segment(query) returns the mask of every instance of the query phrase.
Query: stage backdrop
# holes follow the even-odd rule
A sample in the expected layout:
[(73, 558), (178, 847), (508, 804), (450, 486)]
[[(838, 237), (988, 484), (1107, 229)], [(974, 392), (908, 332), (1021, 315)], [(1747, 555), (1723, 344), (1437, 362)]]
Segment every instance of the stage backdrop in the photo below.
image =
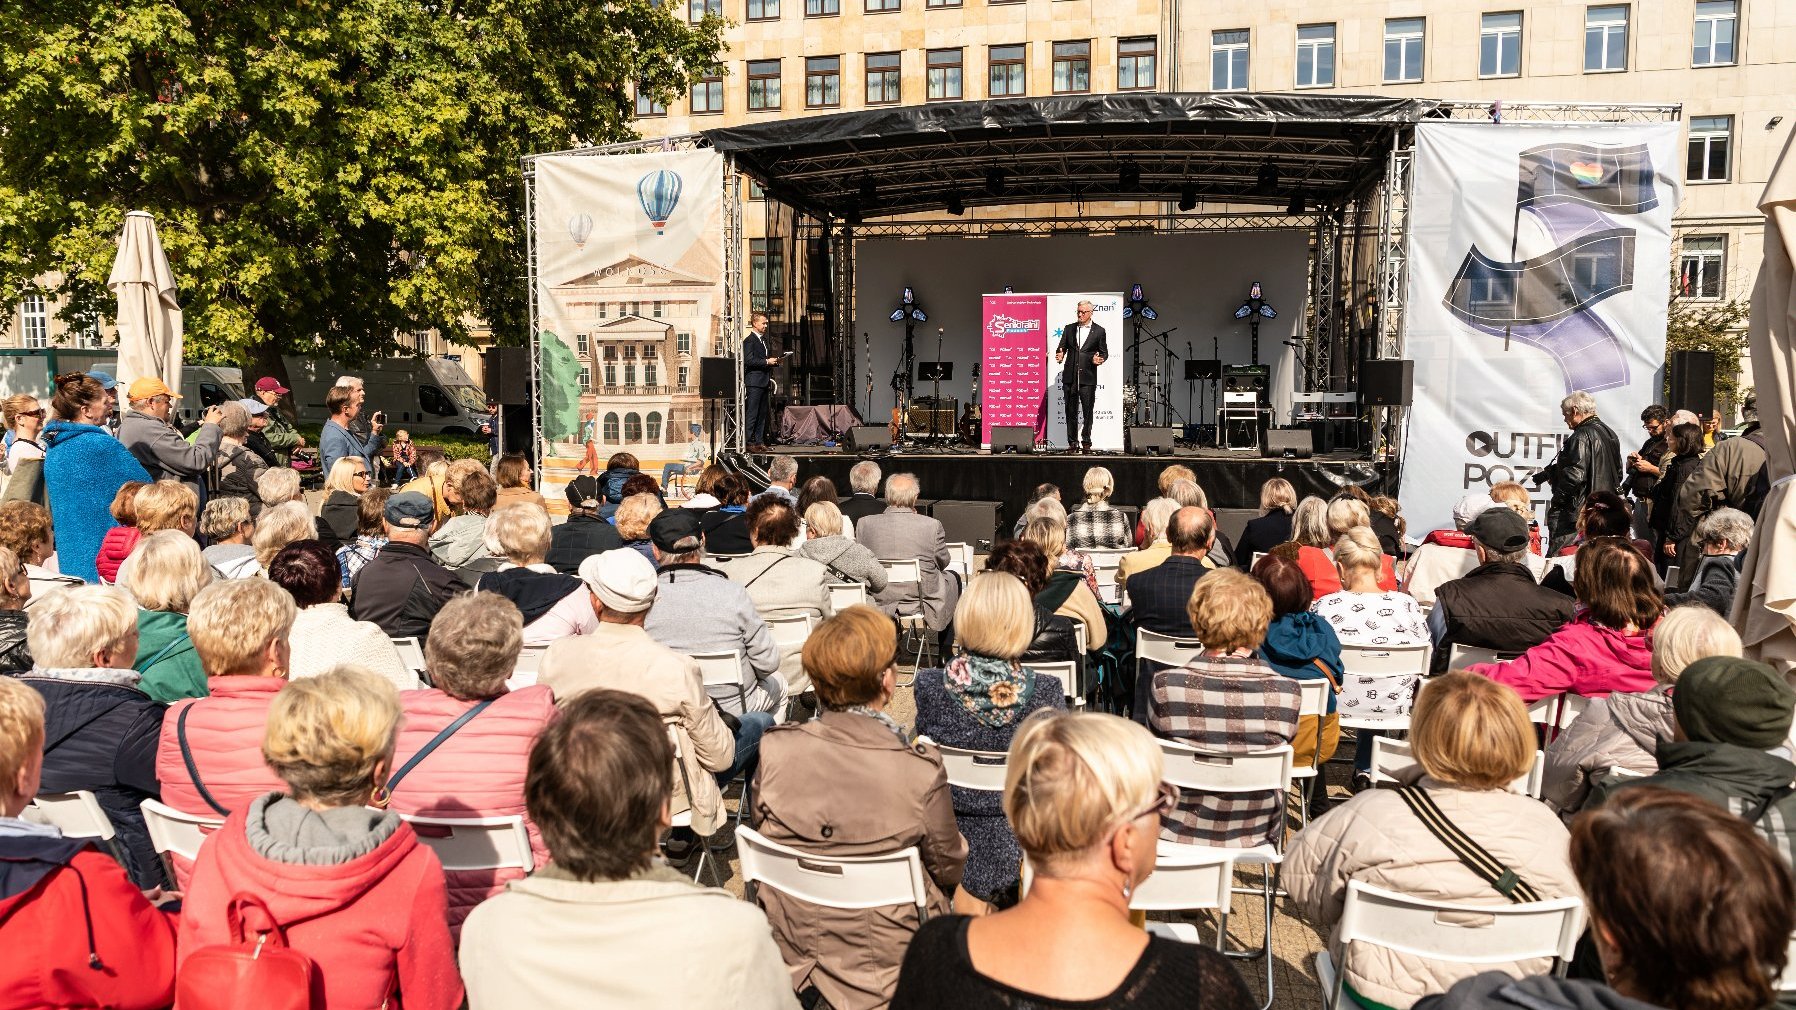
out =
[(1413, 406), (1406, 414), (1401, 500), (1415, 536), (1450, 524), (1450, 507), (1463, 493), (1509, 479), (1525, 481), (1554, 456), (1567, 431), (1558, 412), (1561, 398), (1579, 388), (1595, 395), (1600, 415), (1621, 435), (1625, 450), (1640, 437), (1635, 421), (1641, 408), (1659, 400), (1670, 273), (1670, 224), (1679, 199), (1678, 125), (1425, 123), (1417, 127), (1402, 351), (1415, 362)]
[(537, 270), (538, 348), (543, 435), (554, 452), (579, 452), (578, 443), (591, 438), (604, 447), (649, 446), (647, 458), (657, 458), (654, 446), (685, 444), (688, 421), (705, 422), (697, 388), (698, 356), (735, 352), (719, 347), (723, 309), (722, 270), (722, 156), (711, 149), (622, 155), (545, 157), (534, 160)]
[(1092, 448), (1120, 451), (1125, 445), (1122, 413), (1123, 357), (1118, 348), (1126, 347), (1120, 293), (1102, 293), (985, 295), (981, 381), (983, 445), (989, 448), (993, 424), (1033, 426), (1037, 443), (1067, 447), (1065, 391), (1061, 377), (1068, 363), (1055, 363), (1055, 354), (1065, 329), (1076, 324), (1078, 303), (1087, 300), (1093, 301), (1093, 323), (1104, 328), (1109, 354), (1099, 368), (1091, 437)]

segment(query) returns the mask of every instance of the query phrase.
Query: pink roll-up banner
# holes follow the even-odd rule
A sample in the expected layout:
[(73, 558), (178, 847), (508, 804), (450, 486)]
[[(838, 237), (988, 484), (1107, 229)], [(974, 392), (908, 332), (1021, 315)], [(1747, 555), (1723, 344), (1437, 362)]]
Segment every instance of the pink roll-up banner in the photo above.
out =
[(1026, 425), (1035, 429), (1038, 444), (1045, 437), (1047, 380), (1041, 352), (1047, 327), (1048, 297), (1043, 295), (990, 294), (983, 296), (983, 347), (980, 389), (983, 446), (989, 447), (994, 425)]

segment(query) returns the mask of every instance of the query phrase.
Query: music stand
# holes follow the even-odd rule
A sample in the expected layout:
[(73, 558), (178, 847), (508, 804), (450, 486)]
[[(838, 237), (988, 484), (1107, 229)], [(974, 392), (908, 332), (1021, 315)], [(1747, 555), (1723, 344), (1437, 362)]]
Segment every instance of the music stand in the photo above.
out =
[[(1195, 396), (1196, 383), (1200, 381), (1214, 383), (1221, 379), (1221, 361), (1217, 358), (1210, 359), (1187, 359), (1184, 363), (1184, 376), (1188, 384), (1188, 407)], [(1204, 402), (1199, 399), (1193, 420), (1202, 417)]]
[(927, 440), (932, 444), (940, 442), (945, 436), (938, 429), (938, 419), (940, 407), (940, 384), (944, 381), (952, 381), (953, 361), (937, 360), (935, 361), (918, 361), (917, 366), (917, 381), (928, 381), (933, 383), (932, 403), (929, 414), (930, 419)]

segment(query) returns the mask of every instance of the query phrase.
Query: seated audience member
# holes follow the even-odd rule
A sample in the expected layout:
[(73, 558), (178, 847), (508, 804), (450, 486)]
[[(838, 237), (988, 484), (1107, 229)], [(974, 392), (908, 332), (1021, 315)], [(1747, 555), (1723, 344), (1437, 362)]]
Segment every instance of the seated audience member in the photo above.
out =
[(315, 525), (303, 502), (288, 502), (270, 509), (265, 509), (259, 520), (251, 542), (256, 552), (257, 574), (264, 574), (275, 556), (291, 543), (317, 538)]
[(1260, 515), (1248, 521), (1236, 545), (1237, 566), (1245, 570), (1251, 568), (1255, 554), (1269, 553), (1274, 547), (1292, 540), (1293, 516), (1297, 501), (1294, 488), (1286, 479), (1274, 477), (1266, 481), (1260, 491)]
[(1460, 497), (1452, 507), (1453, 530), (1432, 530), (1409, 559), (1404, 571), (1403, 588), (1421, 603), (1432, 604), (1435, 598), (1435, 589), (1440, 585), (1464, 575), (1480, 563), (1476, 555), (1476, 542), (1467, 530), (1473, 520), (1496, 505), (1484, 491), (1471, 491)]
[(1152, 738), (1140, 727), (1108, 714), (1054, 712), (1032, 716), (1015, 731), (1001, 802), (1019, 844), (1034, 874), (1029, 892), (1013, 907), (989, 916), (932, 916), (911, 941), (891, 1007), (895, 1010), (933, 1010), (940, 1007), (992, 1010), (1015, 1007), (1187, 1007), (1205, 1010), (1249, 1010), (1257, 1005), (1236, 970), (1217, 951), (1146, 932), (1130, 918), (1130, 895), (1154, 872), (1160, 820), (1177, 798), (1162, 782), (1162, 754)]
[(486, 521), (496, 502), (497, 485), (484, 470), (475, 470), (464, 477), (455, 487), (462, 505), (462, 511), (450, 519), (431, 534), (429, 542), (432, 558), (441, 566), (452, 571), (463, 567), (485, 556), (484, 534)]
[(546, 499), (532, 487), (533, 474), (527, 457), (522, 453), (508, 453), (501, 456), (496, 462), (493, 475), (497, 486), (495, 509), (501, 509), (515, 504), (526, 503), (535, 505), (546, 510)]
[(46, 709), (43, 697), (24, 682), (0, 676), (0, 868), (0, 993), (0, 1008), (95, 1007), (141, 1010), (168, 1007), (174, 999), (175, 921), (152, 905), (114, 859), (100, 851), (91, 838), (64, 838), (56, 827), (20, 819), (38, 791), (46, 732)]
[[(1353, 529), (1366, 529), (1372, 533), (1372, 540), (1379, 550), (1373, 584), (1377, 590), (1395, 594), (1398, 589), (1393, 558), (1386, 552), (1369, 518), (1370, 512), (1364, 503), (1350, 496), (1341, 496), (1328, 503), (1325, 514), (1328, 531), (1332, 541), (1330, 549), (1338, 548), (1340, 539)], [(1338, 564), (1328, 551), (1300, 552), (1299, 560), (1318, 600), (1343, 589)], [(1324, 559), (1328, 562), (1326, 569), (1319, 566)]]
[(1727, 622), (1703, 606), (1669, 608), (1653, 633), (1651, 669), (1656, 685), (1645, 692), (1621, 692), (1591, 701), (1579, 718), (1559, 734), (1547, 748), (1542, 798), (1568, 821), (1580, 810), (1594, 781), (1623, 778), (1609, 773), (1616, 768), (1638, 777), (1658, 771), (1658, 747), (1673, 740), (1676, 727), (1671, 696), (1680, 675), (1695, 660), (1711, 656), (1739, 657), (1743, 650), (1740, 636)]
[(428, 498), (415, 492), (403, 491), (389, 498), (383, 514), (388, 542), (373, 559), (366, 563), (353, 581), (350, 613), (356, 620), (374, 623), (390, 638), (426, 636), (435, 615), (448, 600), (463, 589), (461, 582), (431, 558), (427, 545), (435, 509)]
[(703, 529), (707, 550), (716, 555), (743, 556), (753, 551), (745, 515), (750, 490), (746, 481), (737, 474), (729, 473), (720, 478), (713, 487), (713, 492), (720, 501), (719, 505), (703, 513), (704, 524)]
[(1312, 584), (1312, 592), (1319, 598), (1327, 593), (1316, 590), (1315, 578), (1323, 575), (1326, 581), (1338, 582), (1338, 573), (1334, 573), (1331, 551), (1335, 537), (1330, 534), (1327, 521), (1327, 502), (1315, 495), (1302, 497), (1293, 511), (1291, 541), (1298, 546), (1296, 559)]
[[(1296, 560), (1269, 553), (1253, 566), (1252, 575), (1266, 591), (1272, 606), (1272, 619), (1257, 655), (1282, 676), (1295, 680), (1325, 680), (1329, 686), (1324, 718), (1318, 719), (1315, 731), (1306, 737), (1313, 744), (1294, 753), (1294, 767), (1320, 769), (1334, 754), (1339, 742), (1338, 724), (1330, 729), (1326, 715), (1337, 713), (1338, 699), (1345, 675), (1339, 640), (1330, 624), (1311, 611), (1312, 598), (1309, 584)], [(1314, 818), (1329, 807), (1325, 775), (1318, 774), (1306, 782), (1309, 817)]]
[(788, 687), (780, 673), (781, 651), (746, 591), (719, 570), (705, 565), (700, 514), (685, 509), (662, 512), (651, 522), (649, 531), (659, 564), (655, 599), (644, 626), (651, 639), (686, 656), (736, 651), (742, 658), (741, 688), (712, 686), (710, 695), (720, 710), (736, 715), (748, 712), (783, 712)]
[(1143, 508), (1141, 521), (1145, 534), (1145, 546), (1118, 559), (1117, 583), (1119, 597), (1126, 596), (1128, 579), (1132, 576), (1156, 567), (1165, 561), (1171, 554), (1171, 546), (1165, 529), (1180, 506), (1170, 498), (1156, 498)]
[[(219, 581), (195, 596), (189, 628), (208, 677), (208, 695), (174, 702), (163, 720), (155, 759), (162, 803), (194, 817), (222, 819), (262, 795), (283, 785), (261, 758), (260, 746), (273, 698), (288, 681), (289, 640), (297, 609), (286, 591), (265, 579)], [(170, 853), (177, 890), (185, 890), (192, 870), (192, 861), (177, 853)]]
[(960, 589), (959, 578), (949, 570), (951, 559), (942, 522), (915, 511), (921, 487), (913, 474), (899, 473), (887, 478), (885, 487), (887, 507), (883, 513), (857, 521), (856, 539), (879, 560), (917, 560), (920, 572), (920, 585), (912, 586), (890, 584), (874, 598), (881, 610), (896, 615), (918, 612), (916, 598), (921, 596), (921, 610), (926, 626), (946, 640)]
[[(1206, 493), (1198, 484), (1190, 480), (1174, 481), (1170, 489), (1170, 496), (1180, 508), (1195, 507), (1209, 511), (1214, 521), (1215, 514), (1211, 509)], [(1222, 529), (1217, 527), (1211, 549), (1205, 558), (1205, 565), (1210, 568), (1231, 567), (1235, 565), (1235, 549)]]
[(1668, 592), (1665, 597), (1667, 606), (1698, 603), (1725, 617), (1730, 615), (1739, 579), (1738, 565), (1751, 541), (1753, 522), (1744, 512), (1730, 508), (1721, 508), (1707, 514), (1695, 526), (1694, 537), (1702, 552), (1701, 560), (1686, 592)]
[(1517, 981), (1505, 972), (1487, 972), (1461, 981), (1445, 993), (1416, 1004), (1420, 1010), (1510, 1010), (1514, 1008), (1611, 1007), (1632, 1010), (1756, 1010), (1778, 1001), (1778, 979), (1787, 969), (1787, 948), (1796, 914), (1796, 893), (1788, 864), (1736, 816), (1691, 797), (1660, 789), (1630, 789), (1607, 807), (1577, 818), (1571, 834), (1571, 863), (1608, 984), (1542, 973)]
[(542, 508), (526, 501), (495, 510), (486, 522), (485, 549), (491, 556), (504, 558), (497, 571), (483, 574), (477, 584), (481, 591), (497, 594), (511, 601), (524, 616), (523, 647), (545, 646), (564, 637), (593, 633), (598, 624), (579, 579), (556, 572), (544, 561), (551, 542), (550, 518)]
[(288, 945), (321, 966), (315, 993), (329, 1007), (378, 1007), (400, 991), (407, 1010), (454, 1010), (464, 999), (448, 925), (445, 877), (439, 860), (395, 811), (372, 808), (394, 766), (394, 748), (401, 711), (394, 688), (373, 675), (347, 668), (288, 684), (271, 704), (261, 754), (289, 791), (266, 793), (235, 812), (203, 843), (183, 902), (177, 948), (181, 963), (202, 947), (233, 943), (229, 909), (239, 895), (258, 898), (267, 911), (252, 906), (243, 913), (245, 932), (282, 927)]
[(609, 457), (606, 470), (599, 476), (606, 501), (613, 505), (620, 504), (627, 495), (624, 489), (625, 482), (641, 472), (639, 459), (631, 453), (620, 451)]
[(888, 585), (888, 575), (869, 550), (854, 539), (844, 524), (847, 520), (832, 501), (820, 500), (810, 505), (804, 514), (802, 541), (796, 549), (798, 555), (823, 565), (830, 580), (837, 582), (859, 582), (875, 595)]
[(1446, 672), (1454, 644), (1489, 649), (1502, 653), (1520, 653), (1539, 644), (1575, 616), (1575, 601), (1539, 585), (1529, 567), (1529, 530), (1525, 520), (1508, 508), (1494, 507), (1476, 516), (1468, 526), (1478, 565), (1466, 574), (1437, 586), (1435, 603), (1426, 620), (1434, 648), (1433, 673)]
[(395, 492), (390, 488), (372, 487), (362, 494), (358, 504), (357, 533), (355, 540), (336, 548), (336, 555), (342, 574), (341, 586), (347, 596), (355, 576), (368, 561), (372, 560), (386, 543), (384, 516), (386, 502)]
[(120, 487), (112, 502), (109, 510), (116, 524), (107, 530), (101, 542), (95, 564), (100, 580), (106, 584), (117, 584), (119, 568), (135, 547), (141, 536), (137, 523), (135, 500), (137, 493), (150, 485), (146, 482), (128, 481)]
[[(178, 481), (166, 480), (144, 485), (132, 501), (139, 541), (161, 531), (175, 531), (192, 538), (198, 529), (199, 498), (192, 488)], [(115, 582), (122, 582), (127, 578), (131, 560), (128, 554), (118, 567)]]
[[(1216, 571), (1193, 588), (1187, 607), (1189, 627), (1204, 649), (1182, 667), (1160, 669), (1149, 678), (1147, 726), (1156, 735), (1217, 754), (1252, 752), (1291, 743), (1297, 731), (1300, 689), (1257, 656), (1273, 614), (1270, 598), (1259, 582), (1237, 570)], [(1161, 835), (1165, 840), (1231, 847), (1251, 847), (1272, 841), (1283, 833), (1284, 795), (1236, 794), (1224, 795), (1182, 794), (1177, 806), (1164, 817)]]
[(255, 528), (246, 499), (226, 497), (211, 499), (203, 509), (198, 530), (208, 545), (201, 553), (216, 578), (229, 579), (251, 576), (259, 570), (255, 560), (255, 551), (251, 541)]
[(1053, 570), (1077, 573), (1095, 598), (1100, 592), (1093, 562), (1084, 554), (1067, 547), (1067, 513), (1057, 498), (1044, 498), (1030, 507), (1023, 535), (1035, 540), (1049, 557)]
[(1068, 546), (1073, 550), (1119, 549), (1131, 546), (1128, 523), (1122, 512), (1108, 503), (1114, 491), (1114, 480), (1109, 470), (1103, 467), (1090, 467), (1081, 482), (1086, 499), (1068, 513)]
[(797, 496), (794, 492), (797, 482), (798, 464), (792, 456), (779, 455), (773, 457), (767, 468), (769, 485), (751, 497), (750, 503), (768, 496), (778, 498), (790, 507), (796, 508), (798, 501)]
[(1162, 563), (1134, 576), (1129, 593), (1127, 616), (1134, 627), (1177, 638), (1190, 638), (1190, 622), (1187, 605), (1194, 587), (1212, 571), (1202, 564), (1214, 538), (1214, 522), (1208, 510), (1188, 507), (1179, 510), (1169, 521), (1167, 533), (1171, 553)]
[(300, 540), (284, 548), (270, 560), (267, 578), (288, 592), (299, 609), (292, 628), (288, 674), (293, 680), (318, 675), (346, 664), (378, 676), (392, 684), (396, 690), (409, 691), (420, 686), (416, 673), (408, 668), (390, 637), (375, 623), (354, 619), (341, 599), (340, 576), (336, 560), (329, 547), (317, 540)]
[(359, 522), (359, 501), (362, 494), (373, 485), (373, 475), (366, 460), (357, 454), (339, 458), (333, 463), (325, 484), (326, 497), (321, 505), (317, 523), (317, 537), (333, 550), (354, 540)]
[(868, 516), (882, 514), (887, 504), (877, 496), (882, 478), (882, 470), (875, 461), (863, 460), (849, 470), (850, 495), (841, 501), (839, 506), (845, 519), (850, 525)]
[(291, 501), (304, 501), (299, 472), (287, 467), (273, 467), (262, 473), (257, 479), (257, 493), (264, 509)]
[[(1030, 595), (1031, 635), (1027, 648), (1020, 658), (1026, 664), (1032, 662), (1073, 662), (1083, 670), (1085, 657), (1079, 654), (1074, 619), (1056, 613), (1039, 598), (1047, 586), (1047, 558), (1033, 541), (1019, 539), (998, 541), (986, 557), (983, 571), (1007, 572), (1019, 580)], [(1103, 647), (1103, 642), (1093, 642), (1089, 629), (1086, 636), (1088, 650), (1095, 651)], [(1074, 685), (1062, 685), (1070, 689)]]
[[(729, 578), (743, 587), (763, 620), (803, 616), (814, 626), (833, 613), (827, 583), (833, 580), (823, 564), (791, 551), (786, 545), (797, 532), (797, 520), (791, 508), (780, 495), (764, 495), (750, 504), (746, 513), (754, 553), (719, 565)], [(801, 694), (809, 688), (797, 650), (782, 650), (780, 673), (791, 691)]]
[(603, 687), (630, 692), (648, 699), (678, 736), (683, 768), (676, 773), (671, 812), (692, 811), (692, 831), (707, 837), (715, 833), (727, 818), (719, 785), (733, 777), (715, 774), (739, 772), (758, 748), (759, 736), (773, 720), (763, 712), (741, 716), (742, 738), (739, 749), (730, 729), (707, 694), (697, 662), (654, 641), (643, 629), (643, 622), (657, 595), (655, 570), (632, 549), (620, 548), (586, 560), (580, 575), (599, 623), (593, 634), (562, 639), (549, 646), (541, 660), (538, 683), (550, 689), (559, 703), (583, 691)]
[[(493, 594), (474, 591), (451, 600), (439, 614), (438, 628), (426, 647), (426, 665), (433, 687), (400, 694), (403, 717), (387, 785), (389, 807), (405, 815), (454, 818), (517, 816), (524, 813), (527, 756), (536, 737), (555, 718), (555, 701), (549, 688), (537, 684), (510, 691), (506, 683), (517, 665), (524, 625), (519, 609)], [(449, 919), (452, 932), (458, 931), (471, 908), (527, 874), (515, 868), (499, 870), (460, 870), (449, 873)], [(536, 824), (525, 820), (537, 868), (549, 858)], [(498, 511), (496, 515), (533, 508), (526, 501)]]
[(721, 503), (713, 492), (716, 482), (729, 472), (720, 465), (712, 463), (707, 465), (701, 470), (693, 488), (692, 496), (679, 506), (697, 510), (713, 509)]
[(1565, 692), (1598, 699), (1614, 692), (1637, 692), (1651, 690), (1651, 632), (1664, 607), (1650, 562), (1626, 541), (1619, 538), (1602, 538), (1585, 543), (1579, 551), (1577, 598), (1584, 608), (1576, 617), (1522, 656), (1506, 662), (1473, 665), (1470, 670), (1514, 687), (1527, 702)]
[(1035, 594), (1035, 602), (1059, 616), (1066, 617), (1083, 625), (1087, 631), (1089, 648), (1094, 651), (1102, 648), (1107, 637), (1106, 611), (1083, 571), (1059, 568), (1054, 561), (1064, 543), (1064, 523), (1047, 516), (1034, 516), (1025, 526), (1023, 534), (1018, 539), (1033, 544), (1042, 555), (1048, 571), (1046, 584)]
[(615, 527), (600, 517), (597, 510), (603, 502), (602, 485), (593, 475), (579, 475), (567, 484), (565, 491), (569, 506), (568, 520), (552, 528), (550, 548), (545, 560), (556, 572), (571, 576), (576, 575), (580, 564), (588, 557), (622, 546), (623, 542)]
[[(1427, 620), (1412, 597), (1383, 587), (1380, 577), (1381, 565), (1389, 561), (1368, 525), (1351, 526), (1337, 541), (1332, 554), (1340, 588), (1316, 600), (1311, 609), (1331, 627), (1342, 646), (1414, 646), (1430, 642)], [(1399, 698), (1367, 689), (1382, 679), (1351, 675), (1344, 677), (1340, 712), (1346, 715), (1395, 715), (1409, 711), (1412, 694), (1409, 690), (1399, 691)], [(1378, 733), (1363, 729), (1356, 734), (1355, 774), (1363, 782), (1370, 766), (1372, 740)], [(1358, 506), (1357, 502), (1347, 499), (1336, 503)]]
[[(1057, 503), (1061, 502), (1061, 492), (1057, 485), (1050, 483), (1038, 484), (1032, 492), (1027, 506), (1014, 525), (1012, 537), (1019, 538), (1023, 536), (1025, 527), (1031, 518), (1035, 506), (1045, 499), (1050, 499)], [(875, 511), (883, 511), (883, 503), (880, 509)]]
[(435, 522), (439, 524), (446, 521), (453, 513), (449, 497), (449, 465), (443, 448), (429, 445), (419, 445), (416, 451), (418, 476), (395, 489), (395, 493), (410, 491), (424, 495), (435, 507)]
[[(659, 509), (666, 507), (660, 486), (652, 476), (642, 473), (632, 474), (623, 484), (623, 501), (641, 495), (646, 495), (653, 499)], [(614, 503), (608, 502), (600, 506), (599, 515), (615, 527), (618, 520), (618, 512), (623, 506), (623, 502)]]
[(613, 524), (624, 546), (637, 551), (653, 564), (652, 546), (647, 536), (647, 527), (652, 518), (665, 508), (655, 493), (638, 492), (627, 496), (614, 513)]
[[(819, 475), (807, 479), (798, 492), (794, 513), (799, 519), (799, 533), (790, 546), (796, 551), (808, 538), (807, 512), (813, 504), (826, 503), (839, 508), (839, 498), (834, 483), (829, 478)], [(843, 518), (841, 534), (848, 539), (853, 540), (852, 521)]]
[(13, 551), (16, 558), (24, 565), (31, 591), (27, 603), (28, 608), (57, 589), (83, 585), (81, 579), (44, 567), (57, 551), (50, 510), (34, 502), (15, 500), (0, 502), (0, 545)]
[[(1355, 501), (1366, 509), (1367, 517), (1365, 524), (1373, 530), (1380, 544), (1381, 551), (1394, 558), (1402, 553), (1402, 532), (1399, 524), (1398, 509), (1393, 503), (1385, 508), (1379, 508), (1373, 496), (1356, 484), (1348, 484), (1336, 493), (1330, 504), (1343, 499)], [(1331, 521), (1331, 531), (1338, 537), (1343, 530), (1335, 530)]]
[(1528, 522), (1530, 534), (1530, 554), (1539, 557), (1543, 551), (1538, 518), (1535, 512), (1532, 495), (1524, 485), (1517, 481), (1500, 481), (1491, 485), (1490, 494), (1493, 504), (1507, 506)]
[(26, 607), (30, 601), (32, 587), (25, 567), (10, 548), (0, 546), (0, 675), (16, 675), (32, 669), (33, 663), (27, 639), (28, 619)]
[[(1173, 486), (1180, 481), (1190, 482), (1195, 486), (1195, 474), (1187, 467), (1181, 464), (1171, 464), (1161, 470), (1157, 478), (1157, 498), (1150, 500), (1147, 504), (1160, 499), (1173, 500), (1178, 507), (1183, 507), (1187, 502), (1176, 501), (1172, 493)], [(1149, 537), (1142, 517), (1138, 517), (1132, 533), (1131, 545), (1138, 549), (1147, 546), (1153, 540)], [(1056, 487), (1054, 496), (1057, 500), (1059, 495)], [(1052, 487), (1052, 485), (1042, 485), (1042, 487)], [(1040, 497), (1039, 490), (1036, 497)], [(1146, 503), (1143, 508), (1145, 514)]]
[(165, 708), (140, 689), (141, 675), (131, 669), (138, 641), (136, 609), (127, 593), (114, 587), (78, 586), (48, 594), (31, 609), (27, 642), (37, 665), (20, 677), (46, 700), (46, 734), (41, 793), (92, 791), (115, 828), (127, 871), (136, 885), (147, 889), (164, 884), (162, 866), (150, 843), (139, 804), (160, 794), (154, 759)]
[(1626, 499), (1612, 492), (1594, 492), (1588, 497), (1579, 513), (1576, 524), (1577, 537), (1549, 561), (1549, 569), (1540, 581), (1543, 586), (1568, 596), (1575, 596), (1574, 584), (1578, 552), (1581, 545), (1602, 537), (1615, 537), (1631, 544), (1651, 561), (1651, 544), (1643, 540), (1630, 540), (1633, 512)]
[[(1066, 685), (1054, 676), (1034, 672), (1021, 661), (1034, 630), (1028, 591), (1020, 580), (1007, 573), (988, 569), (971, 580), (959, 603), (955, 620), (961, 652), (943, 668), (920, 670), (915, 681), (916, 731), (939, 745), (998, 753), (1007, 751), (1018, 726), (1030, 713), (1042, 709), (1066, 709)], [(964, 915), (989, 912), (993, 897), (1018, 885), (1022, 855), (1005, 820), (999, 794), (954, 787), (952, 791), (957, 825), (970, 850), (954, 905)]]
[(1412, 802), (1431, 803), (1443, 820), (1528, 884), (1527, 900), (1547, 900), (1579, 894), (1568, 856), (1569, 834), (1551, 810), (1511, 786), (1533, 766), (1536, 750), (1534, 729), (1516, 693), (1461, 670), (1430, 680), (1415, 703), (1409, 739), (1416, 764), (1405, 777), (1403, 788), (1365, 790), (1297, 833), (1285, 858), (1283, 880), (1305, 919), (1329, 934), (1329, 953), (1354, 1001), (1401, 1010), (1487, 968), (1518, 978), (1548, 970), (1549, 961), (1535, 960), (1496, 965), (1433, 960), (1357, 942), (1342, 950), (1337, 931), (1348, 883), (1356, 881), (1399, 893), (1459, 904), (1506, 906), (1510, 901), (1461, 859), (1415, 811)]
[[(957, 829), (951, 795), (939, 753), (929, 744), (913, 743), (885, 710), (896, 688), (897, 627), (890, 617), (868, 606), (845, 609), (813, 631), (804, 647), (803, 662), (811, 676), (822, 710), (816, 719), (772, 727), (764, 737), (751, 815), (754, 828), (772, 841), (823, 857), (877, 854), (914, 846), (921, 852), (930, 919), (949, 912), (948, 896), (960, 883), (969, 848)], [(908, 904), (871, 910), (841, 910), (815, 905), (763, 886), (755, 895), (767, 914), (796, 992), (814, 989), (836, 1010), (867, 1010), (889, 1003), (906, 948), (918, 924), (916, 910)]]
[(192, 536), (165, 529), (141, 539), (124, 570), (122, 586), (138, 603), (138, 650), (132, 666), (141, 676), (138, 688), (155, 700), (167, 704), (177, 699), (205, 697), (207, 676), (188, 634), (187, 608), (195, 595), (212, 582), (212, 573)]
[[(656, 859), (656, 838), (670, 821), (669, 794), (678, 785), (671, 773), (674, 757), (664, 726), (654, 706), (629, 692), (594, 688), (570, 700), (530, 747), (524, 797), (529, 818), (540, 830), (552, 862), (474, 908), (461, 933), (460, 957), (471, 1010), (536, 1010), (543, 1007), (602, 1006), (734, 1007), (743, 1010), (796, 1010), (797, 1002), (764, 914), (720, 889), (704, 887)], [(684, 967), (662, 968), (670, 950), (679, 950)]]

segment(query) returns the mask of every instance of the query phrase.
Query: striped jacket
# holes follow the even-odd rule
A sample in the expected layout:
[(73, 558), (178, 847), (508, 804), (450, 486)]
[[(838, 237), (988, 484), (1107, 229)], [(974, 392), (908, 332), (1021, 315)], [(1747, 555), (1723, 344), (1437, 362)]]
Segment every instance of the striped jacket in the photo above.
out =
[[(1219, 655), (1206, 651), (1182, 667), (1163, 670), (1153, 675), (1148, 727), (1157, 735), (1217, 753), (1257, 751), (1291, 742), (1296, 731), (1301, 693), (1296, 682), (1282, 677), (1255, 655)], [(1167, 840), (1226, 847), (1250, 847), (1275, 840), (1283, 828), (1284, 797), (1278, 793), (1200, 794), (1187, 792), (1163, 822), (1161, 836)]]

